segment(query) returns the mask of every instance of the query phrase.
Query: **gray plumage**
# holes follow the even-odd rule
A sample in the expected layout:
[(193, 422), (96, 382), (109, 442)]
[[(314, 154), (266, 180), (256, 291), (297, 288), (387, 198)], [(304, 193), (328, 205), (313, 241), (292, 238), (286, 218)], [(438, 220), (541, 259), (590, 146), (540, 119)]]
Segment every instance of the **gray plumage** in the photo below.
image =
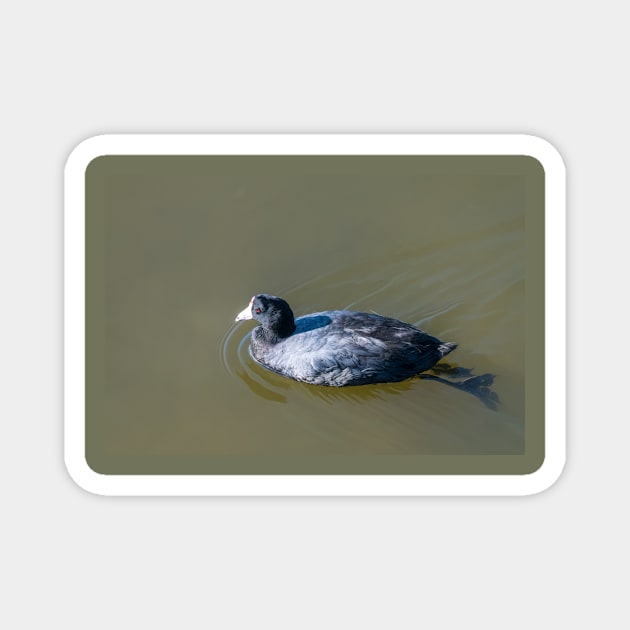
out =
[[(342, 310), (325, 311), (311, 314), (295, 320), (287, 302), (275, 296), (260, 294), (251, 299), (251, 316), (262, 324), (252, 331), (250, 354), (263, 367), (290, 378), (308, 383), (335, 387), (400, 381), (430, 369), (441, 359), (457, 347), (456, 343), (444, 342), (405, 322), (375, 314)], [(247, 308), (237, 319), (249, 319)]]

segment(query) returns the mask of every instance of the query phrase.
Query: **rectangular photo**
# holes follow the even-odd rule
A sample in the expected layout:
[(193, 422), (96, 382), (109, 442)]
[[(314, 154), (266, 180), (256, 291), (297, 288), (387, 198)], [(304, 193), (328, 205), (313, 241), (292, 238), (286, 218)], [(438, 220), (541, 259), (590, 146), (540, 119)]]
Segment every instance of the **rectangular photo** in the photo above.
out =
[[(549, 487), (560, 473), (564, 460), (563, 358), (564, 170), (559, 156), (547, 142), (526, 136), (97, 136), (80, 144), (66, 166), (66, 467), (82, 488), (99, 494), (314, 495), (530, 494)], [(550, 342), (558, 363), (549, 374)]]

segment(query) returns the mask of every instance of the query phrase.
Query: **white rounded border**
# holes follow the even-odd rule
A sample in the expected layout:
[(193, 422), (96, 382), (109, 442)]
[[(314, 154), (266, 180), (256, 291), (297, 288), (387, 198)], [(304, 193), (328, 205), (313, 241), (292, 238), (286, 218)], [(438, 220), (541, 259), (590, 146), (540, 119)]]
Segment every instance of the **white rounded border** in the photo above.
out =
[[(100, 495), (321, 496), (529, 495), (548, 489), (559, 477), (566, 463), (566, 175), (562, 157), (550, 143), (532, 135), (390, 134), (261, 134), (190, 135), (168, 134), (146, 135), (97, 135), (80, 143), (71, 153), (65, 166), (64, 273), (64, 390), (65, 428), (64, 451), (66, 467), (73, 480), (84, 490)], [(100, 155), (144, 155), (528, 155), (539, 161), (545, 170), (545, 323), (546, 327), (545, 342), (545, 459), (539, 470), (527, 475), (105, 475), (94, 472), (87, 464), (85, 457), (85, 173), (89, 163)]]

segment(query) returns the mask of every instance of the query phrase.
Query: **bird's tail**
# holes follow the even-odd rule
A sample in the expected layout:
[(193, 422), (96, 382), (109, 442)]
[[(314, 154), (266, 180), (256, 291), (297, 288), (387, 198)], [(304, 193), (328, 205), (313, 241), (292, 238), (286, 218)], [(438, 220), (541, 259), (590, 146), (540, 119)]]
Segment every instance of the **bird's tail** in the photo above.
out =
[(438, 345), (438, 350), (442, 358), (457, 348), (458, 344), (454, 342), (445, 342)]

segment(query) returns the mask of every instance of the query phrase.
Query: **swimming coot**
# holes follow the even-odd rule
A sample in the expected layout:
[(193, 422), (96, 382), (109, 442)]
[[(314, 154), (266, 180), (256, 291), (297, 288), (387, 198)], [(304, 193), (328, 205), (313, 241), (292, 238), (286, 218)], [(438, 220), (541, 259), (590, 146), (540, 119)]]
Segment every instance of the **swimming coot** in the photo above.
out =
[(295, 319), (289, 304), (281, 298), (265, 294), (253, 296), (246, 308), (236, 317), (236, 321), (255, 318), (261, 324), (252, 331), (250, 350), (252, 357), (265, 368), (298, 381), (336, 387), (400, 381), (430, 369), (441, 359), (457, 347), (457, 343), (440, 341), (411, 325), (391, 318), (369, 313), (338, 310), (319, 312)]

